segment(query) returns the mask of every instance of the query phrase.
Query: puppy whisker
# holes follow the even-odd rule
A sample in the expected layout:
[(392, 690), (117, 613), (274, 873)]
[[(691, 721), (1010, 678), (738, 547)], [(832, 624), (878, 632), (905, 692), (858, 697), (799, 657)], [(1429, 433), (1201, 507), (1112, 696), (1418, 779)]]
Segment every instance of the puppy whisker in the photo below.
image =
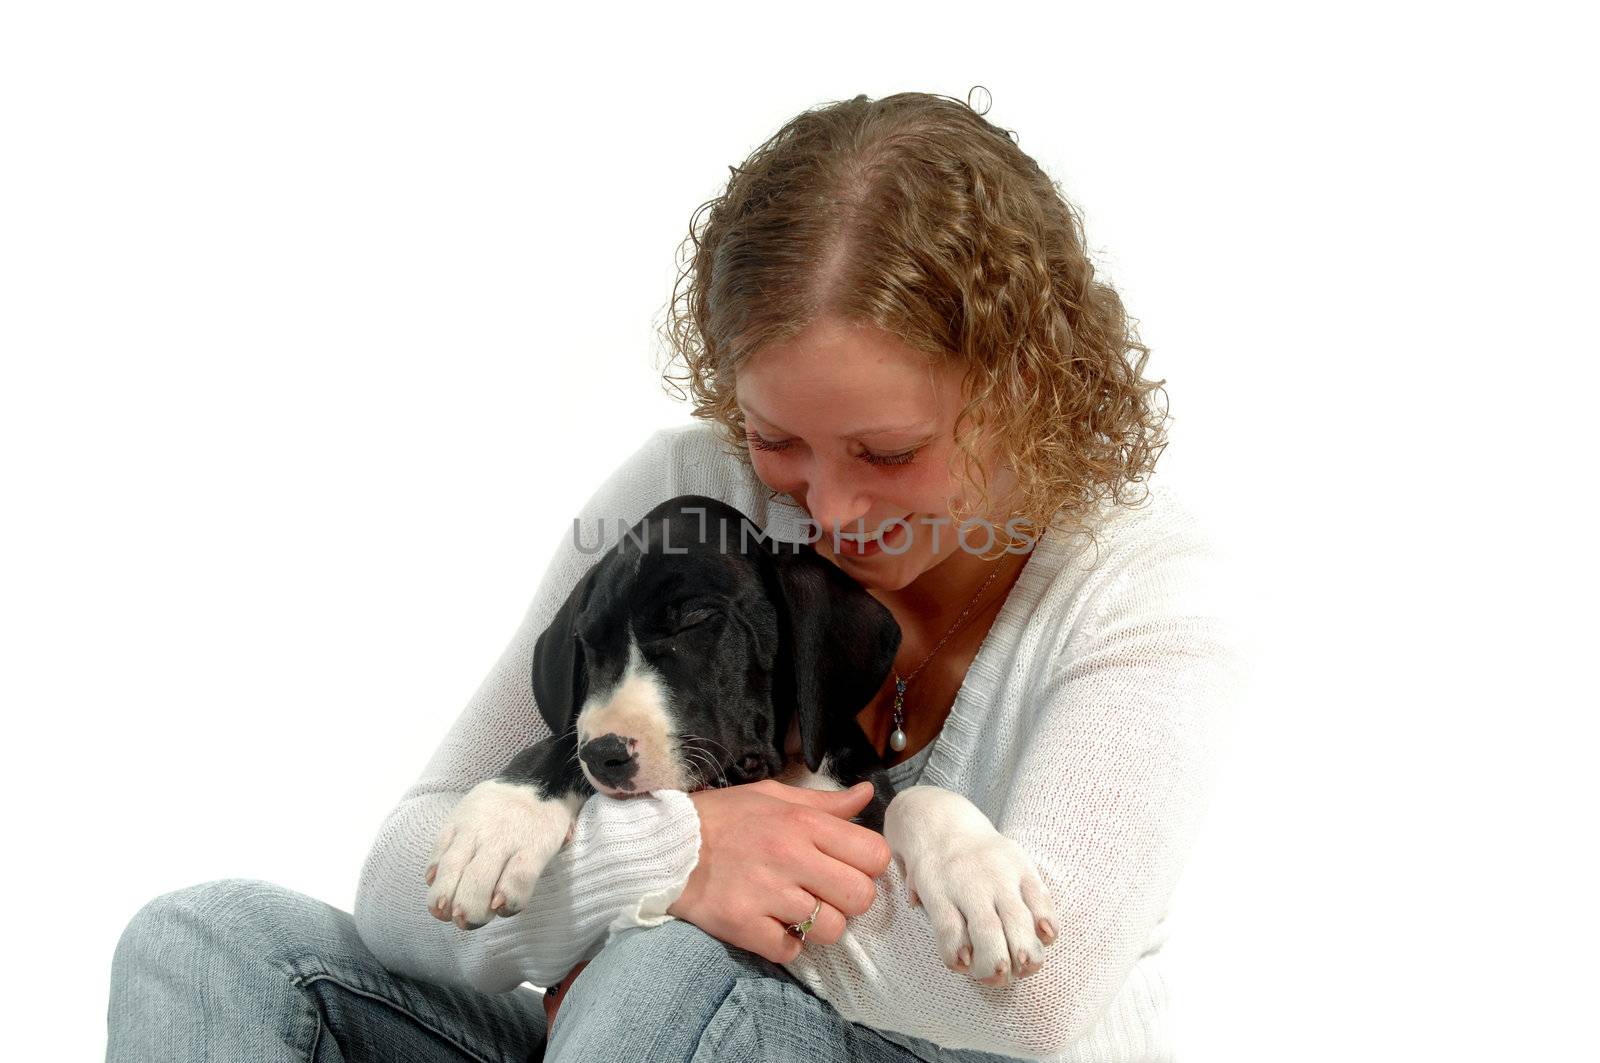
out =
[(711, 739), (700, 736), (692, 735), (687, 735), (687, 737), (693, 740), (703, 742), (715, 747), (731, 760), (731, 752), (725, 747)]
[(689, 746), (683, 747), (686, 758), (698, 771), (703, 781), (709, 784), (715, 776), (720, 775), (720, 769), (711, 757), (703, 751)]
[(685, 732), (676, 736), (685, 755), (693, 764), (703, 769), (704, 781), (707, 785), (726, 785), (726, 776), (717, 759), (708, 751), (695, 745), (698, 741), (723, 748), (712, 740)]

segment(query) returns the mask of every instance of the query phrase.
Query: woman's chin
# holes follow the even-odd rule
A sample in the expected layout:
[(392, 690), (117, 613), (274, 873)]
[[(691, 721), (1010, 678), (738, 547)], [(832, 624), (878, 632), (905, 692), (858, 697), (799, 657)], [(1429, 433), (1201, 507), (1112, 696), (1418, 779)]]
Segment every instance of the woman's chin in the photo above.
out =
[(908, 557), (889, 555), (881, 553), (864, 558), (823, 550), (823, 555), (868, 590), (891, 591), (900, 590), (915, 580), (920, 573), (920, 567)]

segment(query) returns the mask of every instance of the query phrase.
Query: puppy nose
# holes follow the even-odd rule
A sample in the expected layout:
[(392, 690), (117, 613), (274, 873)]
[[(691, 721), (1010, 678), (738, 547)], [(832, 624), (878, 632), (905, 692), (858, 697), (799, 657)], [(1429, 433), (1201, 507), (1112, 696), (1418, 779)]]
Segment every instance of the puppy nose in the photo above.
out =
[(580, 758), (594, 780), (604, 785), (617, 789), (632, 789), (631, 783), (638, 770), (637, 756), (631, 750), (629, 740), (614, 733), (604, 735), (586, 742), (580, 751)]

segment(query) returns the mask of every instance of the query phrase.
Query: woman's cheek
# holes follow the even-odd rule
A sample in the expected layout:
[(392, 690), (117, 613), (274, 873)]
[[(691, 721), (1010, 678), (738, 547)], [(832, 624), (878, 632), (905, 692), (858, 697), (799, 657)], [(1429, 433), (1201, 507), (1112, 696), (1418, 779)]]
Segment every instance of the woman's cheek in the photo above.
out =
[(789, 493), (792, 489), (792, 477), (785, 474), (782, 468), (782, 463), (778, 455), (752, 450), (751, 455), (752, 467), (758, 478), (771, 490), (781, 493)]

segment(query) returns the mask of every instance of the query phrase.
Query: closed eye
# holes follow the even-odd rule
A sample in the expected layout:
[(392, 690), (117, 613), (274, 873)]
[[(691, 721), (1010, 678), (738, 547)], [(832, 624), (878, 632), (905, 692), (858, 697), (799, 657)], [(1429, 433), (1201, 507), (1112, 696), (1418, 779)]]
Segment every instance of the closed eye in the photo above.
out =
[[(865, 462), (878, 467), (889, 467), (902, 466), (911, 463), (922, 448), (918, 447), (897, 454), (883, 455), (865, 451), (857, 456)], [(770, 453), (781, 452), (789, 449), (794, 445), (790, 440), (778, 441), (768, 440), (752, 432), (747, 432), (747, 440), (753, 449)]]
[(669, 613), (658, 629), (664, 632), (649, 638), (641, 643), (646, 647), (665, 646), (677, 638), (705, 625), (721, 616), (721, 612), (715, 609), (702, 607), (680, 614)]
[(706, 608), (692, 610), (680, 618), (674, 630), (674, 634), (685, 631), (705, 623), (720, 615), (717, 610)]

